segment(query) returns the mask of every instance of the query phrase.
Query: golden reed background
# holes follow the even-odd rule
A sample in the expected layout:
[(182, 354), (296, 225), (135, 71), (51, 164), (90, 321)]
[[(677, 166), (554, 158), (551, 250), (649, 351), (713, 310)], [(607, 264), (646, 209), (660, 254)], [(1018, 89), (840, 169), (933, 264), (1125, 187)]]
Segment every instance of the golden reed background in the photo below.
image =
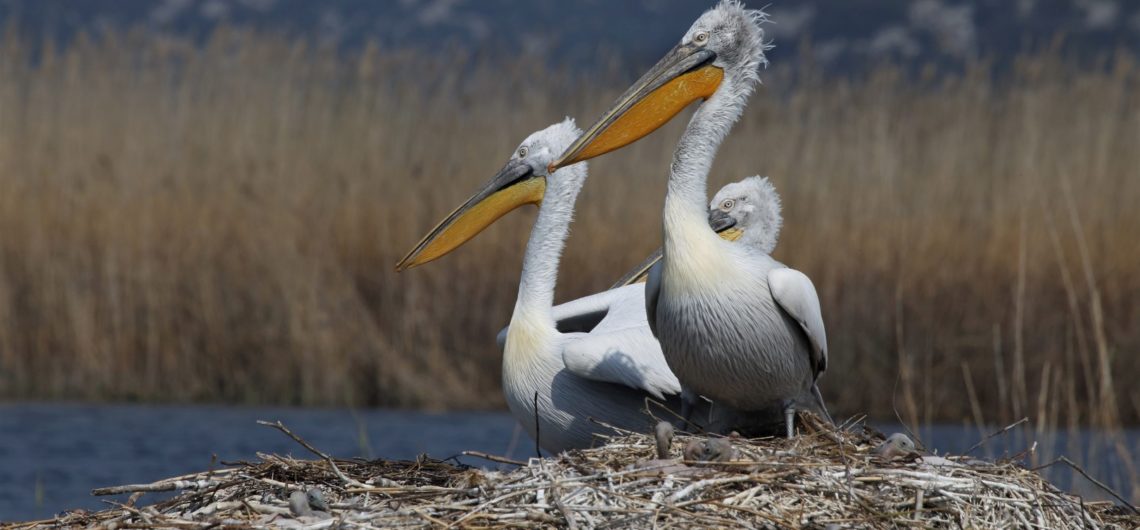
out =
[[(392, 267), (425, 231), (494, 172), (524, 135), (570, 114), (587, 126), (646, 65), (611, 66), (592, 76), (549, 70), (540, 60), (487, 61), (455, 49), (431, 56), (370, 50), (348, 58), (270, 35), (222, 31), (203, 48), (135, 33), (85, 40), (32, 61), (28, 45), (12, 30), (0, 45), (0, 399), (75, 399), (475, 408), (502, 407), (495, 334), (510, 316), (530, 213), (515, 213), (452, 256), (398, 276)], [(1140, 72), (1129, 56), (1083, 66), (1042, 56), (1020, 58), (1012, 74), (995, 75), (982, 63), (953, 78), (903, 75), (887, 66), (859, 81), (827, 80), (774, 66), (717, 159), (712, 186), (757, 173), (771, 175), (784, 199), (786, 224), (776, 256), (813, 277), (822, 299), (833, 359), (822, 386), (837, 418), (864, 412), (878, 418), (999, 424), (1029, 415), (1037, 426), (1115, 426), (1140, 421), (1140, 262)], [(684, 118), (654, 136), (594, 163), (561, 270), (560, 301), (602, 289), (658, 245), (665, 170)]]

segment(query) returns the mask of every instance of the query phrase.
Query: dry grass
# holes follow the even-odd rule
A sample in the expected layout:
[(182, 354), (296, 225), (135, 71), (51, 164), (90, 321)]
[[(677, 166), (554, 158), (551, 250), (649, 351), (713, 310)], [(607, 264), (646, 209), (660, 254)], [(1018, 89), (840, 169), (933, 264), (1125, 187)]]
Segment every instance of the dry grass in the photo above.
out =
[[(221, 31), (203, 49), (132, 33), (46, 52), (33, 64), (26, 44), (11, 30), (0, 46), (0, 398), (191, 400), (266, 403), (399, 405), (436, 408), (500, 406), (498, 354), (492, 337), (509, 318), (529, 215), (515, 214), (451, 257), (399, 276), (392, 266), (420, 235), (493, 172), (523, 136), (568, 114), (590, 122), (644, 65), (613, 67), (588, 79), (546, 68), (537, 59), (494, 65), (455, 49), (429, 57), (369, 51), (348, 59), (269, 35)], [(798, 79), (775, 67), (718, 157), (713, 185), (758, 173), (771, 175), (785, 199), (786, 227), (776, 257), (810, 274), (821, 294), (833, 355), (823, 389), (839, 416), (863, 411), (916, 423), (938, 420), (995, 423), (1032, 415), (1037, 425), (1115, 425), (1140, 421), (1140, 366), (1140, 109), (1139, 72), (1127, 56), (1105, 65), (1077, 66), (1026, 56), (1012, 74), (995, 76), (982, 65), (951, 79), (912, 80), (887, 67), (857, 81)], [(665, 168), (683, 119), (647, 140), (594, 163), (562, 270), (561, 299), (601, 289), (658, 245)]]

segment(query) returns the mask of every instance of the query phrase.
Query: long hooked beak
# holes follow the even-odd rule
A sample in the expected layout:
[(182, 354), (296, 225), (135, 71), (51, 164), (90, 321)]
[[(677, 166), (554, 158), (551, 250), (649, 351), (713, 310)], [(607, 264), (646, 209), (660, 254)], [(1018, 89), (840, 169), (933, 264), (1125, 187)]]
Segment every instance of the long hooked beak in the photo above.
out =
[(557, 159), (549, 165), (550, 171), (595, 157), (623, 147), (649, 134), (667, 122), (696, 99), (708, 99), (717, 89), (723, 79), (724, 71), (711, 63), (717, 58), (714, 52), (692, 44), (680, 44), (675, 47), (620, 97), (610, 109)]
[[(735, 241), (744, 235), (744, 230), (736, 227), (736, 219), (717, 208), (709, 211), (709, 225), (723, 239), (729, 241)], [(609, 288), (613, 289), (646, 281), (650, 269), (663, 258), (663, 250), (659, 248), (643, 261), (624, 275)]]
[(511, 160), (475, 194), (451, 213), (425, 236), (395, 267), (398, 272), (432, 261), (449, 253), (469, 240), (507, 213), (526, 204), (540, 204), (544, 196), (546, 184), (546, 178), (535, 175), (532, 166), (518, 160)]

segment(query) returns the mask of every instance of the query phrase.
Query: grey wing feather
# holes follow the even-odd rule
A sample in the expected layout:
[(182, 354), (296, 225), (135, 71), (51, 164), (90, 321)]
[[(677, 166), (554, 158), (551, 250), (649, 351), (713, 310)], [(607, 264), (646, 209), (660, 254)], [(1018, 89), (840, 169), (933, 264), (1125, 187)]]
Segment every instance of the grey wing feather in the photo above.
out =
[(817, 293), (811, 280), (801, 272), (788, 268), (772, 269), (768, 274), (768, 280), (772, 296), (782, 309), (801, 325), (809, 340), (812, 348), (812, 361), (816, 376), (826, 370), (828, 353), (825, 327)]
[(652, 266), (647, 274), (648, 278), (645, 284), (645, 307), (646, 315), (650, 329), (654, 337), (657, 337), (656, 326), (656, 316), (661, 284), (662, 264), (658, 261)]

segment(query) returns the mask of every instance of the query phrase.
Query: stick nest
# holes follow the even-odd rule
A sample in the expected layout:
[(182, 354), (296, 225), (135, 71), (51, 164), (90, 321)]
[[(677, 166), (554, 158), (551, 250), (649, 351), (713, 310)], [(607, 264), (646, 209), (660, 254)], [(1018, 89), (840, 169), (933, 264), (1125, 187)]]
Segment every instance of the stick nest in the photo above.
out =
[[(603, 446), (530, 461), (503, 471), (480, 469), (421, 456), (414, 461), (332, 459), (309, 446), (322, 459), (306, 460), (260, 453), (258, 462), (228, 463), (225, 468), (146, 484), (99, 489), (94, 494), (133, 493), (130, 499), (99, 512), (73, 511), (49, 521), (26, 523), (22, 527), (174, 528), (261, 527), (320, 528), (427, 527), (498, 528), (517, 527), (622, 528), (632, 527), (797, 528), (1138, 528), (1140, 521), (1128, 507), (1103, 502), (1091, 503), (1059, 490), (1036, 473), (1012, 461), (986, 462), (957, 457), (931, 458), (914, 454), (886, 462), (872, 452), (883, 437), (867, 428), (837, 431), (807, 420), (804, 433), (793, 439), (730, 440), (736, 452), (728, 462), (657, 461), (652, 437), (632, 433), (606, 439)], [(329, 505), (316, 513), (289, 503), (291, 495), (316, 489)], [(153, 491), (177, 491), (174, 497), (144, 506), (139, 497)], [(701, 437), (679, 434), (672, 442), (674, 455)]]

